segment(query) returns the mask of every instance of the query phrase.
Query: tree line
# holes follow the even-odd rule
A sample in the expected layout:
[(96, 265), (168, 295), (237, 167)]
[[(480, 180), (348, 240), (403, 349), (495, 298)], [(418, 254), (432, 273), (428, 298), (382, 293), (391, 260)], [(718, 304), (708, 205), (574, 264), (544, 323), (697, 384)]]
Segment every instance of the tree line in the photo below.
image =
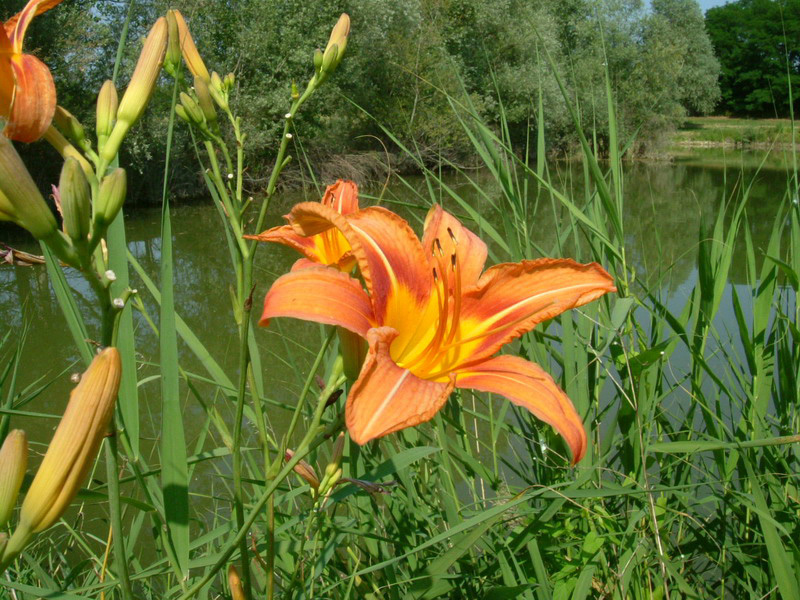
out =
[[(377, 138), (394, 151), (401, 144), (414, 149), (425, 161), (466, 160), (472, 151), (464, 123), (465, 113), (473, 112), (497, 127), (504, 123), (513, 142), (524, 148), (543, 126), (548, 152), (562, 152), (575, 144), (574, 127), (553, 71), (558, 73), (590, 139), (603, 146), (608, 125), (607, 80), (612, 92), (622, 140), (635, 139), (634, 152), (656, 144), (688, 114), (709, 114), (726, 94), (718, 84), (720, 68), (697, 0), (653, 0), (647, 10), (639, 0), (495, 0), (420, 0), (404, 2), (381, 0), (178, 0), (167, 3), (163, 0), (70, 0), (32, 23), (28, 46), (49, 65), (57, 82), (60, 103), (91, 127), (95, 96), (103, 81), (112, 75), (119, 38), (130, 9), (128, 40), (121, 60), (120, 80), (127, 81), (147, 27), (170, 5), (183, 11), (207, 65), (219, 72), (236, 74), (235, 107), (247, 131), (250, 165), (268, 164), (276, 145), (293, 81), (303, 81), (313, 72), (312, 51), (325, 42), (329, 25), (342, 11), (352, 15), (352, 35), (346, 58), (333, 80), (297, 121), (297, 155), (309, 157), (314, 165), (329, 158), (384, 151)], [(127, 164), (143, 173), (162, 165), (170, 96), (166, 77), (128, 148)], [(185, 128), (179, 126), (174, 188), (195, 189), (193, 145)], [(47, 165), (48, 147), (26, 149)], [(249, 174), (256, 187), (263, 173), (254, 167)], [(3, 9), (10, 15), (24, 2), (16, 0)], [(157, 178), (142, 178), (158, 188)], [(767, 4), (774, 0), (739, 0)]]

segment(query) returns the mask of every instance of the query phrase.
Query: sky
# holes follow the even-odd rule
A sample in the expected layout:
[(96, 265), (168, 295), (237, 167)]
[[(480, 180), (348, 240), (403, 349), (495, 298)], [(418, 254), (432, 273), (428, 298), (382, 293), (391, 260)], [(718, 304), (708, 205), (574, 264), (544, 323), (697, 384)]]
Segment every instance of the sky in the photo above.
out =
[(726, 0), (699, 0), (700, 7), (703, 13), (710, 8), (722, 5), (726, 3)]

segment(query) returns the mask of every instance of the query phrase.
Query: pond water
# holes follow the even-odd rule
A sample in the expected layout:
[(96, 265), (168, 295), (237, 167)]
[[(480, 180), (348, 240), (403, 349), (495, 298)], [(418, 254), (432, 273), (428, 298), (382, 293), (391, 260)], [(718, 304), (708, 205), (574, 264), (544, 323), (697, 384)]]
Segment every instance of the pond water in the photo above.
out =
[[(787, 191), (787, 173), (779, 169), (754, 170), (752, 158), (744, 165), (662, 164), (635, 163), (625, 166), (625, 227), (630, 261), (640, 278), (651, 278), (673, 307), (682, 307), (698, 276), (694, 269), (699, 227), (704, 217), (714, 217), (722, 202), (743, 184), (752, 184), (747, 215), (756, 250), (765, 248), (777, 210)], [(22, 365), (16, 391), (25, 390), (31, 401), (17, 408), (22, 411), (61, 415), (71, 387), (69, 374), (79, 369), (73, 343), (52, 292), (43, 266), (19, 267), (0, 265), (0, 340), (10, 330), (10, 340), (0, 350), (0, 358), (8, 357), (23, 336)], [(223, 231), (217, 211), (207, 202), (197, 202), (173, 207), (175, 299), (178, 312), (234, 381), (237, 342), (229, 290), (233, 278)], [(321, 335), (319, 325), (278, 319), (269, 331), (257, 330), (270, 399), (291, 405), (301, 385)], [(160, 405), (160, 388), (152, 366), (158, 360), (158, 345), (146, 318), (136, 316), (138, 358), (141, 364), (139, 378), (143, 439), (157, 439)], [(157, 279), (160, 250), (160, 209), (135, 207), (125, 214), (129, 249), (152, 278)], [(272, 244), (259, 250), (258, 285), (254, 296), (257, 309), (271, 281), (288, 270), (297, 256), (289, 250)], [(410, 178), (407, 185), (392, 183), (382, 197), (406, 215), (417, 231), (426, 211), (409, 208), (406, 203), (419, 204), (419, 195), (430, 197), (423, 178)], [(36, 452), (49, 440), (55, 420), (14, 415), (12, 426), (28, 429)], [(554, 213), (548, 200), (535, 216), (536, 243), (543, 248), (555, 247)], [(551, 173), (577, 198), (583, 197), (580, 188), (583, 177), (580, 164), (552, 164)], [(187, 396), (185, 419), (190, 448), (206, 417), (201, 407)], [(6, 226), (0, 229), (0, 241), (20, 249), (38, 253), (37, 246), (16, 229)], [(277, 198), (271, 207), (270, 224), (276, 224), (293, 203), (305, 197), (299, 192)], [(91, 295), (79, 275), (70, 273), (82, 310), (91, 313)], [(461, 177), (452, 174), (444, 179), (467, 198), (475, 198), (476, 207), (483, 203)], [(728, 287), (745, 281), (745, 256), (735, 256)], [(181, 366), (205, 377), (201, 367), (184, 346)], [(485, 173), (473, 173), (492, 197), (500, 193)], [(158, 309), (145, 291), (142, 296), (150, 317), (157, 323)], [(271, 425), (278, 431), (285, 425), (286, 411), (276, 411)], [(215, 400), (211, 391), (200, 389), (210, 403)], [(134, 274), (134, 286), (145, 290)], [(723, 303), (723, 310), (731, 311), (728, 303)]]

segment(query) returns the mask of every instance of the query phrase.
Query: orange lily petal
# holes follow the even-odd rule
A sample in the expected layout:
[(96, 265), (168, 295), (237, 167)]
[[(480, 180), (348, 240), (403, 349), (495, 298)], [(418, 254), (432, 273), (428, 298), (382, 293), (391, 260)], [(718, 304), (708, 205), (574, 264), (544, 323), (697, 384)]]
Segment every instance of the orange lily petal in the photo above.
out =
[(272, 317), (290, 317), (343, 327), (363, 337), (367, 336), (367, 331), (376, 325), (370, 301), (358, 281), (335, 269), (321, 266), (289, 272), (276, 280), (265, 297), (263, 313), (259, 324), (266, 327)]
[(479, 280), (476, 288), (464, 295), (461, 316), (463, 322), (462, 338), (482, 336), (482, 341), (468, 360), (472, 362), (492, 355), (503, 345), (533, 328), (537, 324), (553, 317), (567, 310), (590, 302), (605, 294), (616, 290), (612, 277), (597, 263), (581, 264), (569, 259), (540, 259), (496, 265), (487, 270)]
[(502, 355), (485, 361), (471, 368), (460, 370), (456, 373), (456, 388), (469, 388), (501, 395), (518, 405), (528, 410), (541, 420), (553, 426), (566, 441), (572, 453), (572, 464), (579, 462), (584, 456), (587, 446), (587, 438), (583, 423), (570, 400), (552, 378), (539, 366), (516, 356)]
[(13, 70), (11, 65), (10, 58), (13, 53), (10, 41), (4, 29), (0, 26), (0, 116), (5, 117), (9, 116), (14, 94), (14, 87), (15, 83)]
[(32, 55), (20, 55), (12, 57), (11, 64), (14, 72), (16, 90), (11, 108), (11, 112), (4, 133), (11, 139), (26, 142), (32, 142), (40, 138), (49, 127), (55, 111), (56, 103), (56, 89), (51, 73), (45, 64)]
[(346, 404), (346, 423), (352, 439), (362, 445), (375, 438), (428, 421), (442, 408), (454, 386), (453, 377), (447, 382), (437, 382), (421, 379), (394, 363), (389, 352), (390, 345), (397, 336), (397, 331), (389, 327), (380, 327), (368, 331), (369, 351), (358, 379), (353, 385)]
[[(64, 0), (30, 0), (21, 11), (7, 20), (4, 24), (4, 28), (8, 36), (14, 40), (17, 49), (15, 53), (21, 53), (22, 39), (31, 20), (35, 17), (49, 10), (62, 2)], [(15, 31), (20, 32), (15, 34)]]
[(433, 278), (420, 242), (405, 220), (382, 207), (372, 207), (344, 216), (331, 208), (316, 202), (305, 202), (294, 206), (289, 217), (296, 231), (304, 236), (315, 235), (335, 226), (349, 243), (375, 308), (375, 314), (379, 324), (394, 322), (394, 313), (409, 314), (424, 307), (432, 289)]
[(345, 215), (354, 212), (358, 210), (358, 186), (352, 181), (339, 179), (333, 184), (327, 187), (325, 192), (320, 201), (323, 205), (329, 206), (341, 214)]
[(428, 256), (433, 256), (435, 240), (439, 240), (436, 249), (440, 248), (446, 260), (450, 261), (450, 256), (455, 255), (457, 259), (457, 267), (461, 272), (461, 290), (466, 291), (471, 288), (477, 283), (483, 269), (488, 253), (486, 245), (482, 240), (462, 225), (458, 219), (442, 209), (440, 205), (435, 205), (428, 213), (424, 225), (424, 233), (422, 241), (422, 246)]
[(305, 237), (296, 233), (291, 225), (285, 225), (275, 227), (256, 235), (245, 235), (244, 238), (264, 242), (278, 243), (290, 247), (304, 255), (313, 264), (335, 266), (341, 271), (349, 273), (355, 265), (355, 260), (352, 254), (349, 244), (337, 230), (330, 230), (314, 236)]

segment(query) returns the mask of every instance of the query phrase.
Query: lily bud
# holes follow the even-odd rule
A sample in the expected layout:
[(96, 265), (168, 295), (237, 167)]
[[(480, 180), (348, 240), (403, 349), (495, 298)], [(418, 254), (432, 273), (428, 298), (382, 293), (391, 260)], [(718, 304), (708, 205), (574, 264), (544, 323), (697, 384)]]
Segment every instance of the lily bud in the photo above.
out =
[(118, 96), (116, 88), (111, 80), (107, 80), (103, 85), (98, 95), (96, 109), (96, 131), (100, 147), (112, 132), (117, 117), (118, 101)]
[(162, 17), (156, 21), (146, 39), (128, 86), (120, 102), (117, 114), (118, 123), (115, 128), (119, 127), (121, 121), (128, 128), (134, 124), (140, 117), (149, 101), (164, 59), (168, 34), (166, 19)]
[(64, 232), (77, 244), (86, 244), (90, 230), (91, 194), (89, 184), (81, 166), (75, 158), (67, 158), (62, 169), (59, 184), (59, 189)]
[(334, 71), (341, 61), (347, 45), (350, 29), (350, 17), (345, 13), (343, 13), (332, 30), (324, 55), (327, 62), (323, 68), (325, 72), (329, 73)]
[[(7, 436), (0, 450), (0, 527), (4, 526), (11, 517), (27, 467), (28, 453), (28, 444), (26, 435), (23, 430), (16, 429), (11, 431)], [(0, 548), (0, 556), (3, 552)]]
[(180, 11), (174, 10), (173, 12), (180, 36), (181, 52), (189, 70), (194, 77), (199, 77), (203, 79), (207, 82), (210, 80), (210, 75), (203, 61), (198, 52), (195, 44), (192, 38), (185, 20)]
[(229, 107), (227, 95), (227, 90), (226, 86), (220, 77), (217, 72), (212, 72), (209, 87), (209, 92), (216, 103), (224, 111), (228, 111)]
[(313, 57), (313, 61), (316, 75), (319, 76), (323, 63), (323, 53), (321, 49), (317, 48), (314, 52)]
[(0, 219), (14, 222), (26, 229), (38, 239), (45, 239), (58, 232), (57, 223), (52, 213), (31, 177), (27, 169), (9, 139), (0, 134)]
[(166, 14), (166, 18), (168, 27), (168, 42), (164, 62), (165, 70), (174, 77), (177, 76), (181, 58), (180, 35), (174, 10), (169, 9)]
[(225, 75), (223, 83), (226, 91), (230, 92), (233, 88), (235, 84), (235, 77), (232, 72)]
[(213, 127), (216, 123), (217, 117), (212, 98), (210, 94), (209, 87), (205, 81), (199, 77), (195, 77), (194, 82), (194, 87), (197, 97), (199, 106), (207, 123)]
[(121, 362), (119, 352), (111, 346), (96, 356), (76, 387), (72, 392), (65, 412), (22, 504), (19, 526), (8, 546), (14, 546), (17, 536), (44, 531), (57, 521), (73, 499), (94, 463), (101, 443), (106, 434), (113, 413), (121, 376)]
[(81, 123), (67, 110), (60, 106), (56, 106), (53, 122), (60, 131), (71, 141), (79, 146), (83, 147), (86, 143), (85, 131)]
[(112, 223), (119, 212), (126, 197), (127, 189), (126, 172), (123, 168), (118, 168), (103, 179), (100, 186), (97, 205), (95, 209), (95, 222), (98, 228), (103, 229)]
[(175, 111), (179, 118), (186, 122), (191, 124), (192, 122), (190, 119), (188, 114), (182, 105), (176, 103)]
[(189, 118), (194, 124), (201, 125), (204, 123), (204, 118), (203, 113), (196, 101), (184, 92), (180, 92), (180, 102)]
[(241, 580), (237, 570), (233, 564), (231, 564), (228, 569), (228, 579), (232, 600), (246, 600), (246, 598)]
[[(300, 460), (293, 468), (294, 472), (298, 475), (310, 485), (315, 495), (319, 487), (320, 482), (312, 466), (304, 460)], [(285, 459), (287, 462), (291, 460), (294, 455), (293, 451), (288, 448), (285, 452)]]

